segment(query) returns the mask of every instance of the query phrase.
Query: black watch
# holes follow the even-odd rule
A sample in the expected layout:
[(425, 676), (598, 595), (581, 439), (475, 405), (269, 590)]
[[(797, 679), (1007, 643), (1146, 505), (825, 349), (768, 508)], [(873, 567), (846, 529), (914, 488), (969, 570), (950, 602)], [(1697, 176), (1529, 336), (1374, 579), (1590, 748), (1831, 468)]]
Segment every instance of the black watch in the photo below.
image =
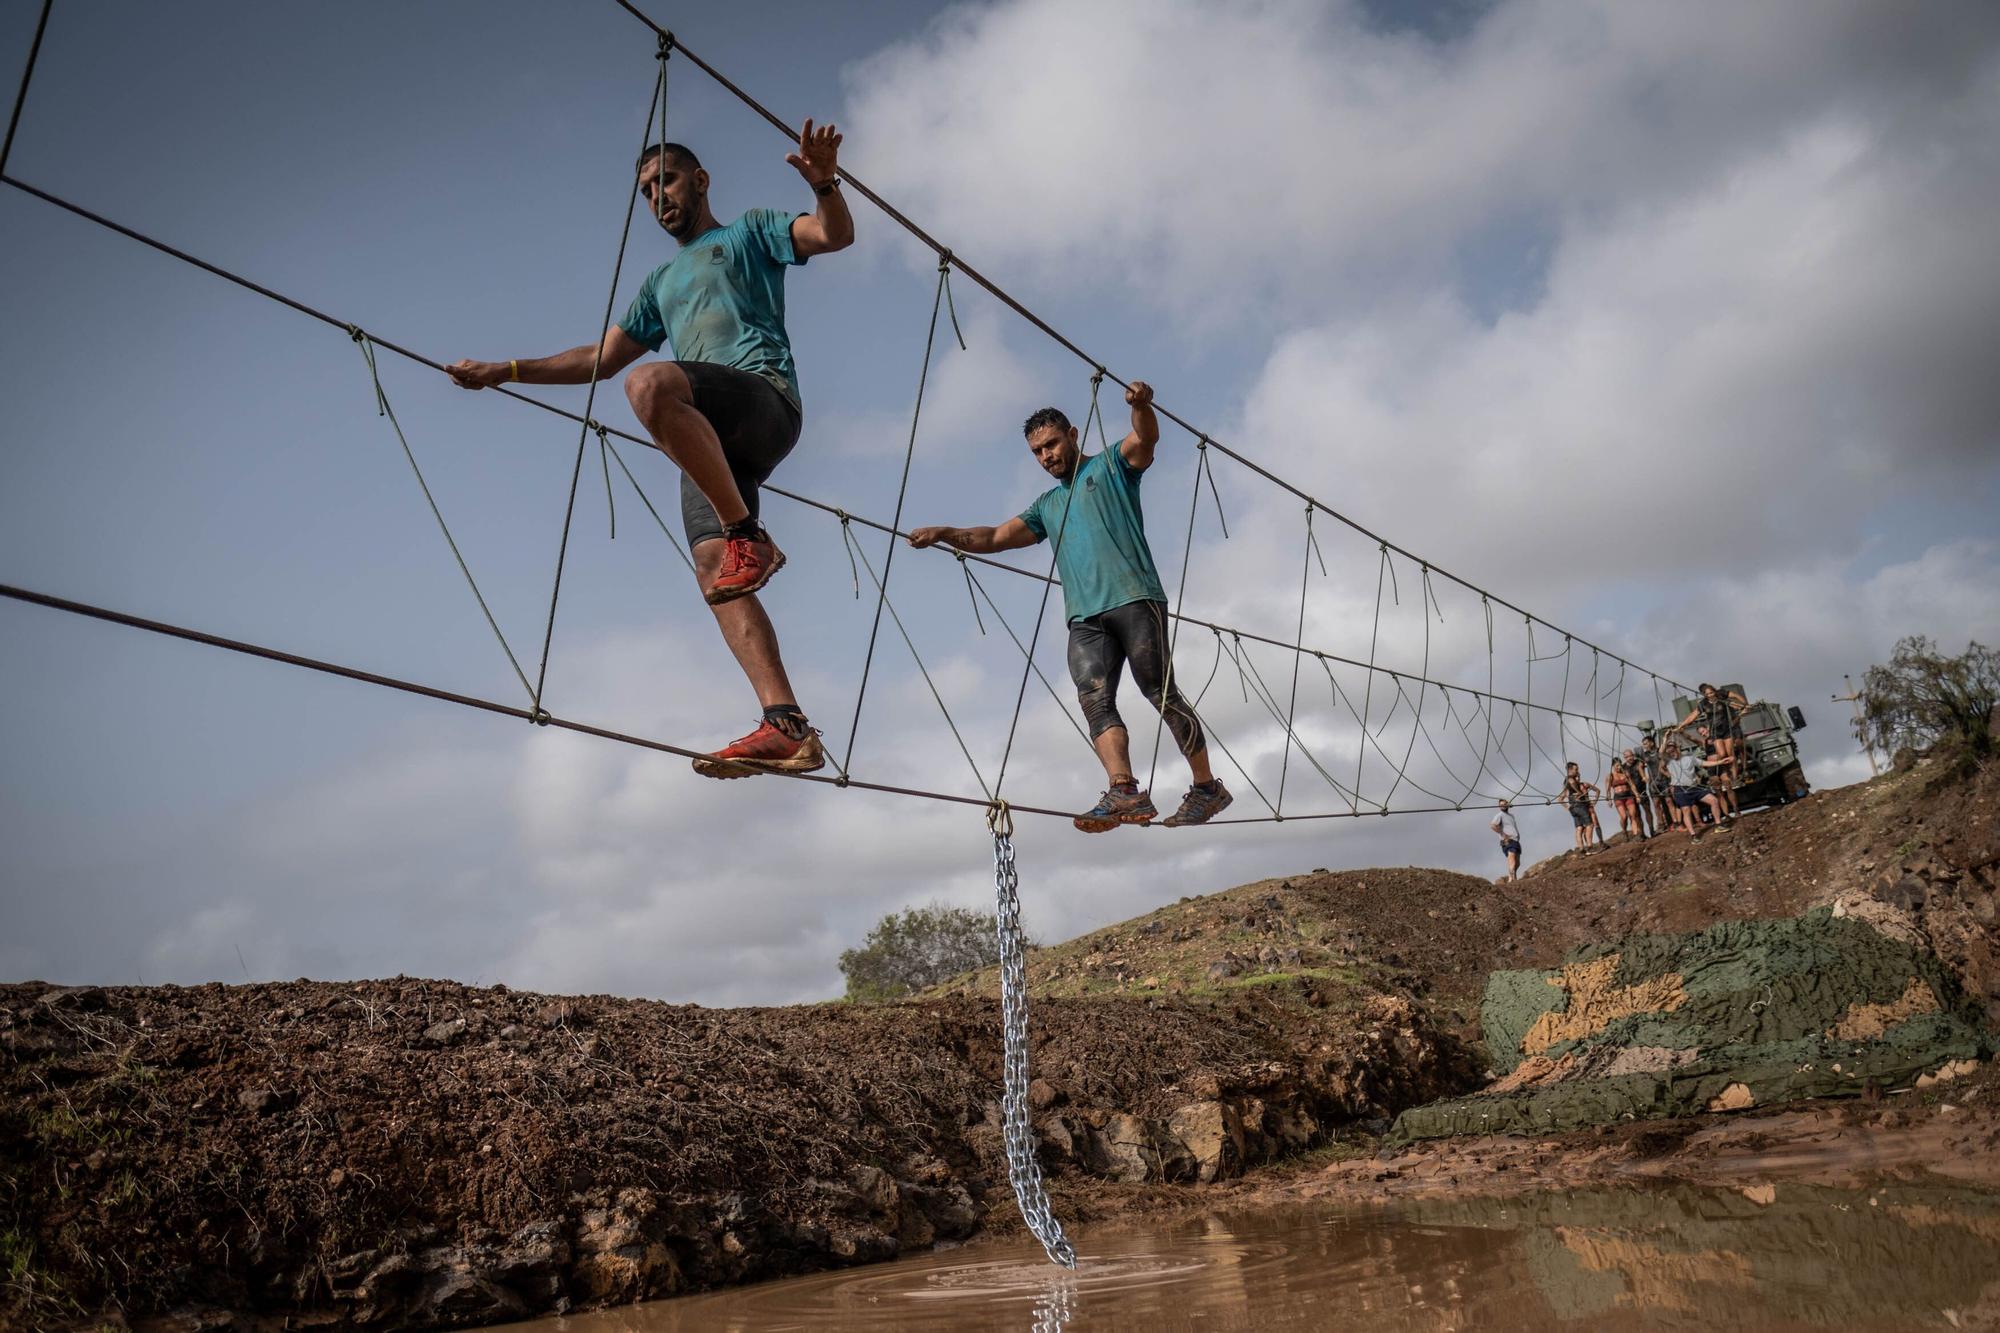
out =
[(817, 184), (812, 187), (816, 196), (824, 197), (834, 192), (839, 186), (840, 180), (836, 177), (825, 182)]

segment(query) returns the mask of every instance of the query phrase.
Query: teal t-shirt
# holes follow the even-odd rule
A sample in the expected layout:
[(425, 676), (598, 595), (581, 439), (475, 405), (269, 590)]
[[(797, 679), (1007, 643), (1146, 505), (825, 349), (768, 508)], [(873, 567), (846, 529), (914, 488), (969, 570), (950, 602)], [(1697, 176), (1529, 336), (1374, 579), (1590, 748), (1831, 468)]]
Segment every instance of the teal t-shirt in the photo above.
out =
[(1018, 516), (1042, 540), (1055, 540), (1060, 532), (1056, 561), (1065, 599), (1066, 619), (1071, 623), (1141, 600), (1167, 601), (1145, 534), (1139, 489), (1143, 474), (1129, 465), (1117, 445), (1083, 459), (1070, 482), (1050, 488)]
[(796, 406), (800, 398), (792, 352), (784, 325), (784, 266), (806, 262), (794, 249), (790, 229), (796, 213), (758, 208), (690, 240), (676, 256), (649, 274), (618, 326), (653, 352), (669, 341), (677, 360), (720, 364), (767, 377)]

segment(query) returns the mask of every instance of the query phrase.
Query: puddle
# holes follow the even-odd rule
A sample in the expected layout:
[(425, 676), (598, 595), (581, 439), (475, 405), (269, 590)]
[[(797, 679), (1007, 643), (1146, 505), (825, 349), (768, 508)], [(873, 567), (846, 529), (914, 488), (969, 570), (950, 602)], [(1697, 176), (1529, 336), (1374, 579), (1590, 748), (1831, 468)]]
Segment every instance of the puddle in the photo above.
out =
[(2000, 1199), (1950, 1187), (1898, 1186), (1859, 1191), (1766, 1182), (1735, 1191), (1678, 1187), (1586, 1191), (1521, 1199), (1424, 1201), (1367, 1211), (1297, 1205), (1083, 1234), (1078, 1271), (1068, 1275), (1046, 1263), (1032, 1242), (972, 1246), (881, 1264), (516, 1326), (548, 1333), (674, 1333), (679, 1330), (953, 1330), (1226, 1329), (1883, 1329), (2000, 1327)]

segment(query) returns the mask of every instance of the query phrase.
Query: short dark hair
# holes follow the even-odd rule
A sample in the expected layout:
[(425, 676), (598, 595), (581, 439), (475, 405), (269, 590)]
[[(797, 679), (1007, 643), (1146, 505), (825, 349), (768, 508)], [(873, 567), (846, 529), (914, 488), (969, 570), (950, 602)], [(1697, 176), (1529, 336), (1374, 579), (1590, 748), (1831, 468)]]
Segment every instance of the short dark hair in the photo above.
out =
[(663, 156), (673, 163), (688, 171), (701, 170), (701, 164), (695, 154), (684, 145), (671, 142), (662, 142), (648, 146), (639, 157), (635, 170), (643, 169), (647, 162), (657, 156)]
[(1037, 410), (1027, 418), (1023, 428), (1024, 437), (1031, 438), (1039, 430), (1048, 426), (1054, 426), (1065, 431), (1071, 429), (1071, 422), (1061, 410), (1051, 405)]

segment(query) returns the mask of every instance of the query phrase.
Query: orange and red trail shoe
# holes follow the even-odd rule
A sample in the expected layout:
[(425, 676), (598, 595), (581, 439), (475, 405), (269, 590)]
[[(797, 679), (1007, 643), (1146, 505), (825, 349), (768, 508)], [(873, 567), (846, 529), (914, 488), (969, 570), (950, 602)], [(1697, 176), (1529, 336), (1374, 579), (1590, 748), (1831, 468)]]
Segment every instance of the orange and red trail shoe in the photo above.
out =
[(760, 591), (786, 562), (786, 557), (775, 545), (767, 531), (760, 526), (755, 536), (725, 536), (725, 548), (717, 578), (704, 599), (713, 606)]
[(692, 760), (695, 773), (718, 779), (735, 779), (769, 772), (804, 773), (816, 771), (825, 765), (826, 756), (817, 732), (809, 728), (803, 738), (794, 738), (766, 719), (752, 732), (711, 755)]

